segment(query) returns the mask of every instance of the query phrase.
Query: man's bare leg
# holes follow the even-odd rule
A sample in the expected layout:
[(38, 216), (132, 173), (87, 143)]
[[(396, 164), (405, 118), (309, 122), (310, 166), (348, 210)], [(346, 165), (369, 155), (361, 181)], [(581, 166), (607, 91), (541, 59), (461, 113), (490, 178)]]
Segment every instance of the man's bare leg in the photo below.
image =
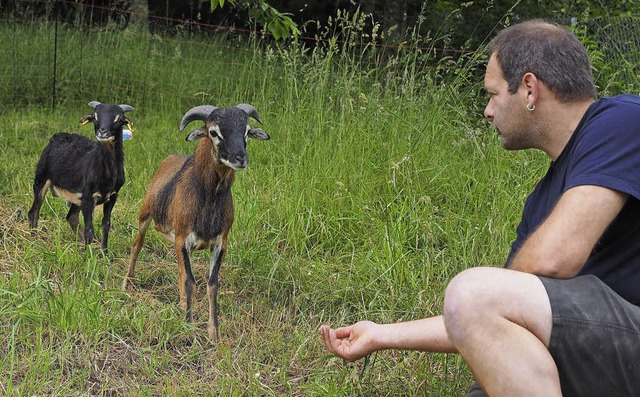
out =
[(444, 311), (445, 326), (449, 337), (472, 370), (476, 378), (490, 396), (562, 396), (557, 368), (548, 350), (552, 324), (552, 316), (550, 304), (545, 288), (539, 278), (531, 274), (500, 268), (479, 267), (463, 271), (451, 281), (445, 294)]

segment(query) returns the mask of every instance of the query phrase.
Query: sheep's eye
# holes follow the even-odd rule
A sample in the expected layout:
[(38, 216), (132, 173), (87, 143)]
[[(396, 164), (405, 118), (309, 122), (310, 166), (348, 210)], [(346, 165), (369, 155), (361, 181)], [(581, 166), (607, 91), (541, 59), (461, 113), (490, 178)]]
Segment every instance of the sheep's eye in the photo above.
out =
[(209, 130), (210, 135), (214, 138), (216, 138), (220, 140), (224, 139), (223, 138), (219, 130), (215, 128), (213, 128)]

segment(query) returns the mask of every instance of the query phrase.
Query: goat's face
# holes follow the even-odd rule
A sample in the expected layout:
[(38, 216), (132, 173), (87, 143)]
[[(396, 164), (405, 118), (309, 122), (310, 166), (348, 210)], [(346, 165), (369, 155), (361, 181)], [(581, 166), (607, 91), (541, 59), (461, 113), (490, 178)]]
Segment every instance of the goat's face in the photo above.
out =
[(225, 108), (223, 109), (217, 109), (210, 114), (207, 121), (208, 137), (213, 143), (217, 149), (217, 157), (219, 162), (230, 168), (237, 170), (241, 170), (246, 168), (248, 164), (248, 159), (246, 151), (247, 138), (251, 128), (248, 122), (248, 117), (246, 113), (240, 109), (236, 108)]
[(122, 131), (122, 127), (130, 123), (130, 120), (126, 118), (124, 113), (134, 109), (128, 105), (118, 105), (104, 104), (94, 101), (88, 104), (94, 108), (94, 113), (84, 116), (81, 122), (83, 125), (90, 122), (94, 123), (95, 134), (98, 141), (105, 143), (114, 141), (117, 137), (121, 137)]
[[(269, 139), (269, 135), (260, 128), (252, 128), (248, 122), (248, 116), (253, 117), (260, 121), (259, 117), (253, 107), (248, 108), (244, 104), (239, 107), (231, 108), (213, 108), (204, 118), (205, 126), (190, 133), (186, 140), (190, 141), (205, 137), (213, 143), (216, 158), (219, 163), (235, 170), (244, 170), (248, 164), (248, 157), (246, 152), (247, 138), (253, 138), (263, 140)], [(186, 127), (185, 120), (188, 124), (189, 117), (195, 118), (197, 116), (184, 116), (181, 128)], [(199, 106), (198, 111), (200, 116), (210, 110)]]

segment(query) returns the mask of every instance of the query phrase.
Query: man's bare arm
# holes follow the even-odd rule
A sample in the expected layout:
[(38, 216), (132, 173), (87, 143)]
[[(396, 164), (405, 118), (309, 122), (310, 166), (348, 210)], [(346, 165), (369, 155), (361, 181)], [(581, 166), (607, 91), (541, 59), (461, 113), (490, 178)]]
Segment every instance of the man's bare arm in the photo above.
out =
[(627, 194), (599, 186), (588, 185), (571, 188), (564, 193), (550, 215), (524, 243), (511, 262), (509, 268), (534, 274), (558, 278), (570, 278), (577, 274), (588, 258), (595, 245), (611, 222), (615, 219), (627, 200)]
[(457, 352), (447, 334), (442, 316), (389, 324), (377, 324), (370, 321), (362, 321), (347, 327), (333, 329), (324, 324), (320, 329), (320, 335), (327, 349), (334, 354), (348, 361), (354, 361), (376, 351), (390, 349), (412, 350), (450, 353)]

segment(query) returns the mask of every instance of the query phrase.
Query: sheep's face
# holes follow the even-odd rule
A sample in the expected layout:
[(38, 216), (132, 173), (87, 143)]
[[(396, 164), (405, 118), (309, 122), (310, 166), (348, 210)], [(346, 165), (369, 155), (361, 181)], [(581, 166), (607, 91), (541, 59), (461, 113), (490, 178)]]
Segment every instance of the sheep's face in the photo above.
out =
[(248, 116), (246, 112), (238, 108), (220, 108), (213, 111), (207, 118), (205, 126), (200, 129), (192, 131), (187, 138), (188, 142), (202, 137), (206, 137), (211, 140), (215, 148), (215, 154), (217, 162), (235, 170), (242, 170), (246, 168), (248, 164), (248, 159), (246, 148), (248, 138), (266, 140), (270, 138), (266, 132), (259, 128), (252, 128), (248, 123)]
[(129, 124), (130, 120), (125, 117), (125, 111), (134, 110), (129, 105), (118, 105), (102, 104), (95, 102), (90, 103), (94, 108), (94, 112), (84, 117), (81, 121), (83, 125), (90, 122), (93, 122), (97, 140), (103, 143), (112, 142), (117, 138), (121, 139), (123, 126)]
[(205, 122), (204, 127), (191, 131), (185, 140), (190, 141), (205, 137), (211, 140), (214, 147), (214, 153), (217, 163), (236, 170), (244, 170), (248, 164), (248, 157), (246, 152), (247, 138), (265, 140), (270, 139), (269, 135), (260, 128), (252, 128), (247, 121), (251, 116), (261, 123), (260, 117), (253, 106), (245, 104), (241, 104), (233, 108), (218, 108), (208, 105), (204, 105), (193, 108), (186, 113), (181, 122), (180, 127), (181, 132), (192, 120), (201, 120)]

